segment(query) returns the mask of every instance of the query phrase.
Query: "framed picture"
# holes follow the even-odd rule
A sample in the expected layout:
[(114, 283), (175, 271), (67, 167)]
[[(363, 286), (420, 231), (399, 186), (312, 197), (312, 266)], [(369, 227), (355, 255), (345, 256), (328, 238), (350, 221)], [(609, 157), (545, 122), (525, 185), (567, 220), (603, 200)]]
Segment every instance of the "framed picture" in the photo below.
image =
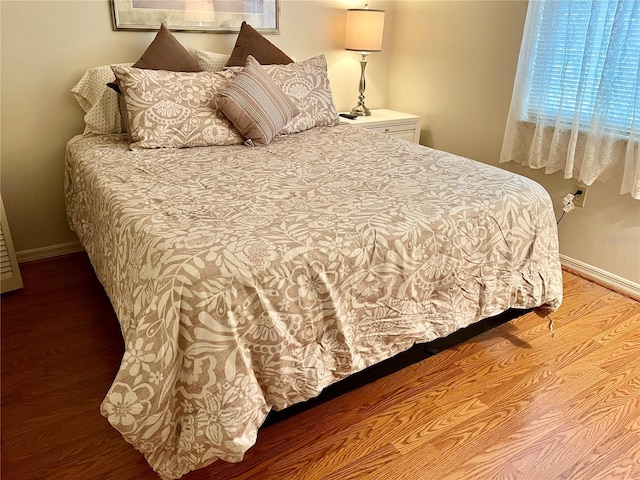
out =
[(114, 30), (158, 30), (162, 22), (171, 30), (182, 31), (222, 33), (238, 32), (242, 22), (245, 21), (258, 31), (274, 34), (279, 33), (278, 17), (279, 13), (278, 0), (111, 0), (114, 25)]

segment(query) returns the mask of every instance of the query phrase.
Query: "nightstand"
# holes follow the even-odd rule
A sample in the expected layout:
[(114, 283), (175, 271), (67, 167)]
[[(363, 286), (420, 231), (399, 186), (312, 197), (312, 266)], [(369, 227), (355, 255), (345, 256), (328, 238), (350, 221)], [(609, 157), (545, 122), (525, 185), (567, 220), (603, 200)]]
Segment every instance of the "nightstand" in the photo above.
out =
[(420, 117), (415, 115), (384, 109), (371, 110), (371, 116), (361, 116), (354, 120), (352, 120), (340, 117), (341, 122), (350, 124), (370, 130), (394, 136), (415, 143), (419, 143), (420, 135)]

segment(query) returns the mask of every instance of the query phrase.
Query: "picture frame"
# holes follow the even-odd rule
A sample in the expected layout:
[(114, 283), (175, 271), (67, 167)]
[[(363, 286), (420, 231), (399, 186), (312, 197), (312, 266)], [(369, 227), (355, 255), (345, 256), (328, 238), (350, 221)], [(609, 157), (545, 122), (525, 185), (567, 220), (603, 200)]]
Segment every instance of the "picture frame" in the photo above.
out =
[(262, 33), (279, 34), (279, 0), (111, 0), (113, 23), (114, 30), (158, 30), (163, 22), (168, 29), (174, 31), (220, 33), (238, 33), (243, 20)]

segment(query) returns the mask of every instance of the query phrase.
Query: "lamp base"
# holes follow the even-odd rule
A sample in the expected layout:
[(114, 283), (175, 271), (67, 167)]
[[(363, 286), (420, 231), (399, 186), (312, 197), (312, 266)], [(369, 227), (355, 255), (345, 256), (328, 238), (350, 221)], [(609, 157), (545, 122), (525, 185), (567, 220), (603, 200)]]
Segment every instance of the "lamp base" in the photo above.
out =
[(351, 111), (351, 115), (362, 116), (370, 116), (371, 114), (370, 110), (363, 104), (365, 103), (359, 103), (358, 105), (354, 107)]
[(370, 110), (364, 105), (365, 95), (364, 96), (366, 84), (365, 79), (365, 71), (367, 63), (367, 55), (369, 55), (369, 52), (361, 52), (362, 57), (360, 61), (361, 67), (361, 73), (359, 87), (359, 91), (358, 102), (356, 106), (351, 110), (351, 115), (362, 116), (370, 116), (371, 114)]

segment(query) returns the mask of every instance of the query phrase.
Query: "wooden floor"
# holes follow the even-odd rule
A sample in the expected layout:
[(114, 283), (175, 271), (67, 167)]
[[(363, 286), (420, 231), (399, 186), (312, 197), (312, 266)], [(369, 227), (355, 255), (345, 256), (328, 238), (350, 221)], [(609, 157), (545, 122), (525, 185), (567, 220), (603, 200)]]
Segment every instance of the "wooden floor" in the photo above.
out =
[[(432, 357), (261, 431), (256, 445), (239, 464), (214, 463), (209, 468), (188, 474), (184, 479), (439, 479), (640, 479), (640, 304), (565, 272), (563, 307), (554, 315), (556, 336), (552, 338), (544, 320), (530, 313)], [(3, 479), (96, 479), (141, 480), (157, 478), (140, 455), (99, 415), (99, 405), (115, 374), (124, 348), (115, 316), (83, 253), (21, 266), (25, 289), (2, 296), (2, 431), (1, 474)]]

